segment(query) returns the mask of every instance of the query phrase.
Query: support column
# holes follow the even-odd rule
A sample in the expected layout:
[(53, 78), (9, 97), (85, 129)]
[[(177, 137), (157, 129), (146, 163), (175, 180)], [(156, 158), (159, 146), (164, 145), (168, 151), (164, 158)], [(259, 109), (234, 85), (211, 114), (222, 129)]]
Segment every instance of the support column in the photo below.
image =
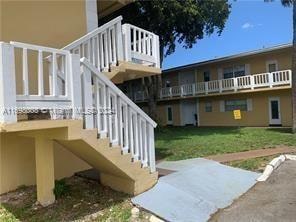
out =
[(35, 140), (35, 149), (36, 169), (36, 173), (37, 195), (37, 199), (39, 203), (43, 206), (47, 206), (55, 202), (55, 197), (53, 192), (55, 179), (54, 176), (54, 159), (53, 144), (53, 140), (41, 137), (36, 137)]

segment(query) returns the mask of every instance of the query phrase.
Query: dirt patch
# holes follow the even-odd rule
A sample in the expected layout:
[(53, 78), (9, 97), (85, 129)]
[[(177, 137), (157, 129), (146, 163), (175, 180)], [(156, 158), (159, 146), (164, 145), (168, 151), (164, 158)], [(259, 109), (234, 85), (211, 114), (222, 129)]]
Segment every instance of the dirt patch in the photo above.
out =
[[(25, 187), (21, 187), (15, 191), (4, 194), (0, 196), (0, 222), (12, 221), (10, 222), (19, 221), (95, 221), (130, 221), (133, 205), (130, 200), (130, 196), (123, 193), (117, 192), (103, 186), (97, 182), (75, 176), (65, 180), (69, 190), (66, 194), (56, 200), (54, 204), (47, 207), (42, 207), (36, 204), (36, 186)], [(142, 210), (140, 216), (140, 221), (148, 221), (151, 215), (143, 211)]]

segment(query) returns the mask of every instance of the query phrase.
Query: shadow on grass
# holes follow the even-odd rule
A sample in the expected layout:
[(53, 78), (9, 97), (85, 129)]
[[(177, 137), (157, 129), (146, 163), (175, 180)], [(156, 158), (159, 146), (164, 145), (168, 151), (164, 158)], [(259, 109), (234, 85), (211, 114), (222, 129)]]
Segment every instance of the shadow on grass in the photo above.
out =
[[(83, 220), (85, 217), (98, 212), (98, 211), (105, 212), (105, 214), (112, 213), (109, 208), (116, 206), (120, 206), (119, 209), (122, 208), (122, 204), (128, 200), (129, 196), (119, 192), (114, 191), (109, 188), (101, 186), (98, 182), (88, 180), (77, 177), (72, 177), (67, 179), (67, 183), (70, 188), (68, 193), (60, 198), (53, 204), (47, 207), (35, 206), (36, 196), (36, 187), (34, 186), (24, 188), (2, 195), (1, 194), (2, 204), (1, 202), (2, 207), (20, 221), (62, 221)], [(4, 221), (18, 221), (14, 220), (4, 219)], [(101, 215), (105, 220), (104, 214)]]
[(281, 133), (286, 134), (292, 134), (292, 128), (284, 128), (276, 127), (274, 128), (267, 128), (266, 130), (268, 131)]

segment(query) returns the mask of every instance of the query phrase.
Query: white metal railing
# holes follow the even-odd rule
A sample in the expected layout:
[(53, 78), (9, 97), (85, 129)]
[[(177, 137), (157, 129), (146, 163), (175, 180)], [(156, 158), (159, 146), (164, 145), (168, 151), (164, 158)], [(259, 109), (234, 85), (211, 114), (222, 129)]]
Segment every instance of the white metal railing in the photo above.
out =
[(148, 65), (160, 68), (159, 49), (159, 40), (158, 36), (145, 30), (129, 24), (122, 25), (122, 16), (119, 16), (82, 37), (66, 46), (62, 49), (68, 50), (72, 53), (79, 54), (81, 58), (85, 57), (100, 71), (107, 72), (111, 66), (115, 66), (120, 61), (126, 61), (138, 63), (145, 65)]
[(199, 95), (205, 95), (211, 93), (220, 93), (232, 91), (241, 91), (246, 89), (253, 90), (260, 88), (264, 88), (268, 87), (270, 88), (280, 86), (291, 86), (291, 70), (284, 70), (268, 73), (264, 73), (244, 76), (233, 78), (217, 80), (205, 82), (200, 82), (193, 84), (188, 84), (170, 87), (161, 88), (159, 97), (165, 99), (165, 98), (176, 97)]
[(84, 93), (82, 100), (84, 110), (94, 109), (101, 111), (96, 114), (88, 115), (84, 115), (85, 128), (97, 128), (100, 136), (104, 137), (108, 136), (112, 145), (120, 145), (123, 153), (131, 153), (134, 160), (141, 160), (143, 167), (149, 166), (152, 173), (155, 171), (155, 158), (154, 135), (154, 128), (156, 127), (156, 123), (143, 111), (136, 105), (106, 77), (101, 73), (85, 58), (81, 59), (82, 67), (82, 89)]
[(63, 48), (65, 50), (70, 50), (71, 53), (79, 54), (81, 58), (85, 57), (100, 71), (108, 71), (111, 65), (116, 65), (118, 61), (123, 61), (123, 50), (122, 33), (122, 29), (121, 25), (122, 17), (120, 16), (103, 25), (75, 41), (71, 43)]
[(125, 56), (126, 61), (134, 61), (153, 66), (160, 68), (159, 49), (159, 37), (153, 33), (140, 28), (133, 25), (127, 24), (122, 25), (123, 33), (124, 48)]
[[(66, 50), (62, 50), (16, 42), (6, 43), (0, 42), (0, 123), (12, 123), (17, 122), (17, 112), (24, 107), (27, 110), (45, 110), (43, 109), (55, 110), (70, 111), (51, 115), (52, 119), (60, 118), (75, 119), (83, 119), (85, 128), (88, 129), (98, 129), (98, 132), (101, 137), (108, 137), (113, 145), (119, 145), (124, 153), (131, 153), (134, 161), (141, 161), (143, 167), (149, 167), (152, 173), (155, 171), (155, 159), (154, 130), (156, 123), (103, 74), (92, 64), (85, 58), (80, 59), (79, 55), (73, 54)], [(58, 73), (64, 77), (64, 82), (61, 82), (62, 92), (58, 86)], [(20, 82), (21, 91), (17, 92), (17, 84)], [(17, 81), (18, 77), (21, 76), (21, 81)], [(30, 84), (36, 81), (36, 86)], [(49, 84), (46, 90), (46, 81)], [(36, 87), (36, 92), (31, 90)], [(20, 72), (16, 74), (16, 70)]]
[[(0, 71), (1, 84), (0, 89), (0, 105), (1, 111), (9, 109), (11, 113), (0, 113), (0, 122), (8, 123), (17, 121), (17, 113), (22, 111), (22, 109), (29, 110), (47, 110), (51, 112), (51, 118), (54, 119), (63, 117), (79, 118), (79, 114), (73, 111), (74, 107), (78, 107), (80, 102), (78, 96), (80, 84), (79, 83), (79, 57), (75, 55), (71, 55), (69, 51), (18, 42), (11, 42), (9, 43), (0, 42), (0, 58), (1, 56)], [(63, 76), (64, 80), (60, 84), (58, 75)]]

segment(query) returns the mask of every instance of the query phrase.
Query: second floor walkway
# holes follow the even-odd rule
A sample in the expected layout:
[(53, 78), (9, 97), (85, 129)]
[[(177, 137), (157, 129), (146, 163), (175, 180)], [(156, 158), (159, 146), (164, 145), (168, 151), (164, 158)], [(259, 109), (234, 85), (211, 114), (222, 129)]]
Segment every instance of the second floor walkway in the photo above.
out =
[[(264, 73), (249, 75), (233, 78), (226, 79), (216, 80), (205, 82), (200, 82), (189, 84), (180, 85), (169, 87), (161, 88), (159, 95), (159, 100), (163, 100), (175, 98), (189, 97), (196, 96), (196, 97), (212, 95), (219, 95), (227, 93), (235, 93), (245, 91), (245, 92), (254, 91), (259, 91), (263, 89), (269, 89), (281, 87), (291, 87), (292, 81), (291, 70), (283, 70), (269, 73)], [(138, 91), (133, 94), (135, 95), (129, 95), (133, 100), (138, 102), (147, 100), (147, 96), (144, 91)]]

